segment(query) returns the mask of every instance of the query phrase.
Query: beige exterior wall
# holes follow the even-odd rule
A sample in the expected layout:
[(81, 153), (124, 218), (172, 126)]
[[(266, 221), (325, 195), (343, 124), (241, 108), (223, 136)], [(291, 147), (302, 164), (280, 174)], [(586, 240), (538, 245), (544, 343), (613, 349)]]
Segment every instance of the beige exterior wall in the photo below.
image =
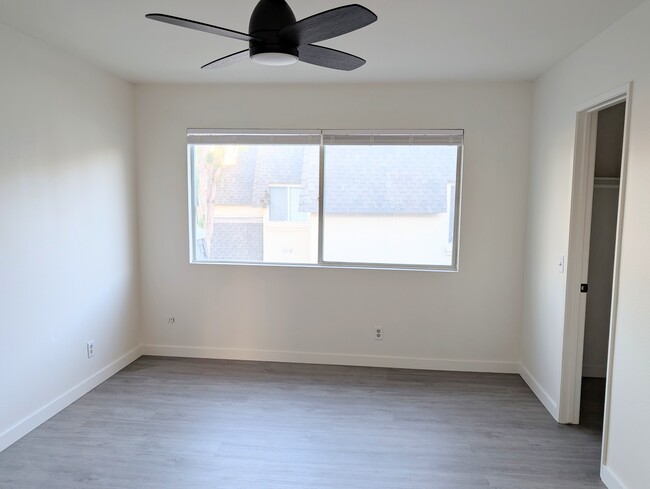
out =
[(263, 209), (264, 218), (263, 222), (264, 228), (264, 261), (276, 263), (317, 263), (318, 259), (318, 215), (314, 213), (310, 214), (306, 222), (275, 222), (269, 220), (269, 208)]
[(249, 206), (215, 206), (214, 214), (214, 218), (226, 219), (228, 218), (239, 219), (243, 218), (262, 219), (266, 209), (259, 207), (257, 208)]
[(451, 265), (451, 247), (448, 242), (448, 213), (429, 215), (402, 215), (388, 216), (384, 215), (372, 216), (336, 215), (326, 217), (324, 235), (324, 260), (369, 263), (423, 264), (444, 265)]

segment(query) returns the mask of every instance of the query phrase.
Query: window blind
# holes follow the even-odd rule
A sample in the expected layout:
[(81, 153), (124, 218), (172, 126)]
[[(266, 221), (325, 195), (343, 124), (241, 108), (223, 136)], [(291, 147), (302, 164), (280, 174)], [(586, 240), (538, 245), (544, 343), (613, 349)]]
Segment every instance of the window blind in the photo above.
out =
[(323, 132), (323, 140), (325, 145), (463, 145), (464, 130), (433, 130), (411, 131), (356, 131), (328, 130)]
[(257, 144), (284, 144), (288, 145), (297, 144), (320, 144), (322, 135), (324, 144), (329, 145), (463, 145), (464, 131), (460, 130), (384, 131), (380, 130), (326, 130), (322, 131), (314, 130), (291, 131), (287, 130), (229, 130), (187, 129), (187, 143), (192, 144), (230, 144), (234, 145)]
[(321, 140), (321, 131), (314, 131), (304, 130), (300, 131), (266, 130), (220, 130), (198, 129), (188, 129), (187, 134), (187, 140), (188, 144), (200, 144), (243, 145), (249, 144), (256, 145), (272, 144), (277, 145), (293, 145), (320, 144)]

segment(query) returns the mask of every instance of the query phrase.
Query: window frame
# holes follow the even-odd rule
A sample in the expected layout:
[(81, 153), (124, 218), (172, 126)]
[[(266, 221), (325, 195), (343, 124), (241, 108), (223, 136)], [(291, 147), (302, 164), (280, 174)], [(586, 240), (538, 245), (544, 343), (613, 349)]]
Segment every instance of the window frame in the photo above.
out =
[[(448, 272), (458, 272), (460, 268), (460, 236), (464, 142), (465, 131), (461, 129), (446, 130), (305, 130), (217, 129), (213, 130), (201, 129), (188, 129), (186, 143), (187, 152), (188, 180), (189, 233), (190, 263), (195, 264), (285, 267), (304, 268), (335, 268), (373, 270), (390, 270)], [(452, 135), (460, 138), (460, 142), (448, 143), (457, 147), (456, 173), (455, 185), (453, 227), (454, 236), (451, 244), (451, 265), (438, 265), (328, 261), (323, 259), (325, 167), (325, 138), (338, 134), (360, 134), (380, 137), (386, 135), (408, 137), (413, 140), (420, 136), (435, 135), (443, 138), (448, 134), (451, 142)], [(277, 137), (279, 141), (273, 141), (265, 144), (282, 144), (281, 140), (282, 136), (303, 135), (309, 139), (320, 135), (319, 154), (318, 234), (317, 239), (318, 244), (317, 263), (252, 262), (236, 261), (201, 260), (196, 257), (196, 181), (194, 145), (207, 143), (192, 142), (191, 136), (208, 136), (210, 135), (221, 135), (227, 138), (231, 134), (234, 140), (238, 134), (254, 140), (255, 136), (268, 137)], [(273, 221), (274, 224), (291, 224), (293, 221)], [(275, 186), (290, 186), (282, 183)]]
[[(453, 220), (449, 220), (448, 225), (448, 232), (455, 236), (456, 231), (455, 226), (456, 202), (456, 189), (457, 185), (455, 181), (454, 183), (449, 182), (447, 184), (447, 204), (448, 214), (452, 208), (453, 208)], [(453, 239), (447, 242), (450, 244), (453, 244)], [(453, 207), (452, 206), (452, 200), (453, 202)], [(453, 194), (453, 199), (451, 198)]]

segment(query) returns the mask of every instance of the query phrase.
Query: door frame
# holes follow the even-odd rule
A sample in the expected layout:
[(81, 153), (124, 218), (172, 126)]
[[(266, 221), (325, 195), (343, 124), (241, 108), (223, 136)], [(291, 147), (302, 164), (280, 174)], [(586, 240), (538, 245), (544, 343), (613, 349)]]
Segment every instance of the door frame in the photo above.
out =
[(569, 424), (579, 424), (586, 304), (587, 295), (580, 292), (580, 284), (588, 282), (588, 271), (595, 161), (598, 112), (621, 102), (626, 102), (626, 106), (618, 206), (608, 353), (603, 441), (602, 462), (606, 462), (611, 391), (611, 381), (618, 303), (620, 260), (626, 186), (632, 87), (630, 82), (586, 102), (576, 108), (576, 130), (570, 215), (569, 243), (567, 265), (563, 346), (559, 408), (559, 422)]

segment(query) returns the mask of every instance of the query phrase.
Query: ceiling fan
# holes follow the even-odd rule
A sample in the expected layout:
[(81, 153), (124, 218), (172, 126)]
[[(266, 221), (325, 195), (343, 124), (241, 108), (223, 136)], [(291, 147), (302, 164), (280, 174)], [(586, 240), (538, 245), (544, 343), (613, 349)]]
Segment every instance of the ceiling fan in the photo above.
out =
[(200, 22), (158, 13), (147, 14), (146, 18), (170, 24), (249, 42), (249, 48), (218, 59), (200, 67), (211, 69), (229, 66), (249, 58), (260, 64), (276, 66), (289, 65), (299, 61), (328, 68), (350, 71), (365, 65), (365, 59), (341, 51), (312, 44), (345, 34), (364, 27), (376, 21), (377, 17), (372, 11), (358, 4), (347, 5), (322, 12), (298, 21), (285, 0), (260, 0), (254, 9), (250, 19), (248, 34)]

